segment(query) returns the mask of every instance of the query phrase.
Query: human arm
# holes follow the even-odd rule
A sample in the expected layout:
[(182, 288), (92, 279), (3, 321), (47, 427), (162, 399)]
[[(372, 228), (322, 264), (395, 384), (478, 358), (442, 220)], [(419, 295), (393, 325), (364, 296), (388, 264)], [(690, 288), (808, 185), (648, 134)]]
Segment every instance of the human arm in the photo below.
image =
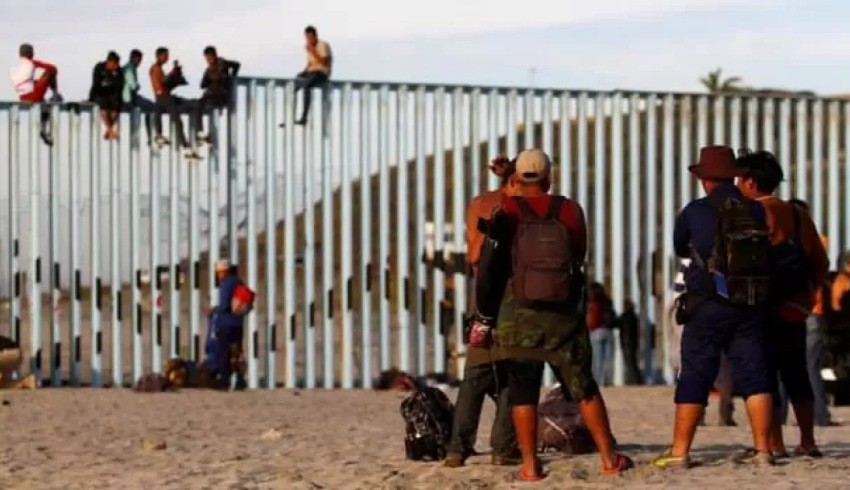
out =
[(691, 256), (690, 243), (690, 234), (687, 221), (687, 207), (677, 216), (674, 226), (673, 239), (674, 250), (677, 256), (684, 258), (687, 258)]
[(164, 73), (160, 65), (155, 65), (151, 67), (149, 74), (150, 74), (151, 84), (155, 95), (157, 96), (166, 94), (166, 91), (164, 81)]
[(794, 211), (798, 216), (800, 228), (799, 232), (800, 236), (801, 245), (807, 258), (810, 282), (813, 286), (818, 287), (824, 282), (827, 276), (829, 268), (829, 259), (818, 232), (811, 218), (805, 213), (800, 212), (795, 209)]
[(128, 88), (130, 92), (135, 94), (140, 88), (136, 74), (135, 70), (130, 66), (126, 66), (123, 71), (124, 83), (126, 88)]
[(231, 278), (227, 278), (220, 284), (219, 295), (219, 301), (217, 307), (217, 311), (220, 313), (231, 313), (231, 305), (235, 290), (238, 285), (238, 281), (232, 280)]
[(231, 78), (236, 78), (241, 67), (241, 63), (231, 60), (227, 60), (227, 65), (229, 74)]

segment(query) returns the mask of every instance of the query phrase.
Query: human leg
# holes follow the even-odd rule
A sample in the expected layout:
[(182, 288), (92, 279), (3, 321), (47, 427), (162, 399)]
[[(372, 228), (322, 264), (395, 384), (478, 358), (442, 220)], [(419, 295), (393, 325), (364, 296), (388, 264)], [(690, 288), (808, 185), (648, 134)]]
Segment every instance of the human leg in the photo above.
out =
[(537, 436), (537, 407), (539, 399), (544, 363), (536, 361), (512, 359), (506, 362), (509, 396), (512, 409), (512, 415), (517, 441), (522, 457), (522, 462), (520, 470), (520, 478), (528, 480), (537, 480), (543, 477), (536, 454)]
[[(816, 444), (814, 436), (814, 396), (810, 382), (806, 360), (806, 350), (807, 334), (805, 322), (782, 322), (778, 325), (781, 332), (777, 354), (777, 362), (782, 383), (787, 391), (794, 411), (800, 433), (800, 448), (809, 451), (816, 449)], [(773, 426), (781, 428), (777, 420)]]
[(733, 386), (731, 368), (727, 357), (722, 354), (720, 364), (719, 374), (717, 379), (715, 385), (719, 393), (718, 409), (719, 421), (719, 426), (735, 426), (736, 424), (732, 417), (734, 406), (732, 396)]
[(489, 364), (470, 367), (465, 367), (464, 376), (459, 389), (455, 407), (452, 434), (447, 449), (446, 465), (452, 467), (461, 466), (465, 460), (474, 450), (480, 415), (484, 399), (492, 384), (493, 373)]
[(496, 411), (491, 433), (491, 447), (493, 451), (493, 464), (517, 464), (518, 447), (512, 417), (506, 371), (504, 363), (499, 362), (494, 365), (494, 377), (493, 394), (496, 405)]
[(807, 329), (806, 340), (807, 351), (806, 354), (808, 377), (812, 388), (814, 400), (814, 417), (815, 423), (819, 426), (826, 426), (831, 425), (831, 416), (827, 404), (825, 385), (821, 375), (821, 371), (823, 360), (823, 340), (824, 322), (823, 318), (812, 315), (807, 319), (806, 324)]
[(726, 348), (732, 371), (735, 385), (745, 400), (752, 433), (754, 451), (769, 455), (771, 447), (771, 431), (774, 408), (772, 395), (775, 391), (776, 376), (770, 362), (764, 324), (764, 315), (738, 309), (736, 316), (736, 327), (732, 329)]
[(312, 95), (312, 90), (317, 87), (326, 82), (328, 79), (327, 75), (321, 72), (305, 72), (303, 78), (303, 101), (302, 114), (297, 123), (302, 124), (306, 124), (311, 105)]
[(678, 458), (677, 462), (685, 465), (689, 463), (688, 457), (698, 424), (702, 418), (711, 388), (717, 378), (720, 362), (721, 340), (728, 322), (724, 323), (719, 321), (722, 312), (715, 312), (715, 305), (705, 304), (694, 314), (693, 321), (687, 324), (682, 331), (679, 381), (676, 387), (674, 400), (676, 405), (672, 448), (669, 452), (673, 458)]
[(605, 376), (606, 348), (607, 336), (604, 330), (606, 329), (598, 328), (589, 333), (591, 348), (592, 346), (592, 371), (593, 377), (599, 384), (604, 384)]

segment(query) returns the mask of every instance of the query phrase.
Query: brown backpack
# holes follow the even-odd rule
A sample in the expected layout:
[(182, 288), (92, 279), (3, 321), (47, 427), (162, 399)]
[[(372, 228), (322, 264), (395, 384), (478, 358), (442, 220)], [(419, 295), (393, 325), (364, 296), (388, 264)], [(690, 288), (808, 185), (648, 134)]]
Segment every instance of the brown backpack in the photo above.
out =
[(569, 231), (565, 225), (558, 220), (559, 211), (566, 200), (563, 196), (552, 196), (550, 205), (543, 217), (538, 216), (525, 199), (515, 196), (521, 215), (519, 225), (512, 245), (512, 277), (514, 298), (519, 304), (550, 303), (563, 303), (570, 299), (570, 289), (574, 268)]

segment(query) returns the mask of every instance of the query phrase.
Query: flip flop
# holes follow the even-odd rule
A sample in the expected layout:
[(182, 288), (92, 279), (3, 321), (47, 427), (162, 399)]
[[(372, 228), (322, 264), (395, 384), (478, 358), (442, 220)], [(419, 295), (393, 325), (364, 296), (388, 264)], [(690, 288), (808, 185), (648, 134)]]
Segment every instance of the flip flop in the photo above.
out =
[(520, 482), (524, 482), (529, 483), (538, 482), (544, 479), (546, 475), (542, 471), (538, 471), (538, 475), (534, 476), (525, 474), (523, 470), (521, 469), (514, 474), (515, 479)]
[(614, 466), (610, 468), (604, 468), (601, 470), (601, 474), (606, 475), (616, 475), (634, 468), (635, 466), (634, 462), (626, 456), (621, 454), (615, 454)]

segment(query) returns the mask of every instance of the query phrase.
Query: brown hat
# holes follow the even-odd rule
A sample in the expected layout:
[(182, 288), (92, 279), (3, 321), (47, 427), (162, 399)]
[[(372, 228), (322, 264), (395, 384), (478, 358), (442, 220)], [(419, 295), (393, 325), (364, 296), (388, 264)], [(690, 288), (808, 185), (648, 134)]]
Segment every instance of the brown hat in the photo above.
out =
[(727, 180), (743, 174), (745, 169), (735, 165), (735, 156), (733, 151), (730, 147), (718, 145), (716, 146), (709, 146), (701, 148), (698, 164), (689, 166), (689, 171), (693, 173), (697, 178), (704, 180)]

